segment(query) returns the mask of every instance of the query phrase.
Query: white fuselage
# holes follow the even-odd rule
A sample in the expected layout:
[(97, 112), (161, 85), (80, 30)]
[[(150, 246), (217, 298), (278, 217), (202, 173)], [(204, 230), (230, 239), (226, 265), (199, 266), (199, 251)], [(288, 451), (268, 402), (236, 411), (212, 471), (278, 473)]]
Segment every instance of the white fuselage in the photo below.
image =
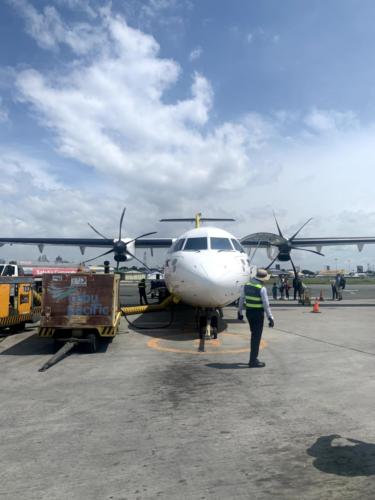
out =
[(166, 284), (170, 292), (176, 296), (182, 301), (193, 306), (208, 308), (215, 308), (224, 306), (236, 300), (240, 295), (243, 287), (250, 275), (250, 265), (248, 257), (235, 237), (226, 231), (213, 227), (201, 227), (186, 232), (177, 239), (169, 250), (164, 270)]

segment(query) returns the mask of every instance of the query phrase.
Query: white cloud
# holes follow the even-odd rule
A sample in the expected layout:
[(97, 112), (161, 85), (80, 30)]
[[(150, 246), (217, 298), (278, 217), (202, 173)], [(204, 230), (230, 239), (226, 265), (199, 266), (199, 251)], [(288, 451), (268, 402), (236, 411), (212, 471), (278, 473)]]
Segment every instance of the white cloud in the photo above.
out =
[(90, 0), (53, 0), (56, 4), (62, 7), (69, 8), (73, 10), (81, 10), (92, 18), (95, 18), (97, 15), (95, 11), (91, 6), (90, 4)]
[(315, 133), (329, 133), (336, 132), (340, 130), (352, 129), (358, 126), (358, 120), (353, 112), (341, 112), (330, 110), (313, 109), (304, 119), (304, 123)]
[(189, 60), (192, 62), (200, 58), (203, 52), (202, 48), (198, 46), (191, 51), (189, 55)]
[(41, 161), (37, 161), (23, 153), (13, 151), (9, 149), (0, 148), (0, 163), (2, 194), (15, 194), (19, 192), (20, 186), (25, 187), (31, 190), (35, 189), (45, 191), (58, 189), (62, 187), (61, 183), (57, 179), (51, 172), (50, 166), (46, 163)]
[[(198, 197), (213, 183), (220, 171), (223, 190), (237, 184), (237, 179), (245, 180), (250, 173), (247, 135), (242, 133), (235, 138), (232, 132), (236, 125), (220, 127), (209, 131), (205, 130), (213, 100), (213, 91), (205, 77), (197, 73), (192, 76), (191, 97), (174, 103), (164, 104), (164, 93), (176, 83), (180, 73), (180, 67), (173, 61), (158, 57), (159, 46), (154, 38), (128, 26), (122, 17), (108, 16), (102, 26), (102, 38), (107, 39), (107, 43), (93, 60), (76, 63), (71, 70), (53, 79), (34, 70), (21, 71), (17, 80), (21, 100), (30, 103), (38, 114), (41, 123), (55, 131), (59, 152), (109, 175), (118, 176), (130, 183), (136, 191), (148, 192), (157, 185), (161, 195), (173, 185), (173, 197), (194, 188)], [(183, 175), (184, 183), (171, 184), (171, 179), (180, 179)]]
[(40, 14), (35, 7), (26, 0), (9, 0), (14, 7), (16, 7), (25, 19), (27, 32), (32, 36), (40, 47), (44, 49), (57, 50), (60, 44), (66, 44), (75, 54), (85, 54), (94, 49), (99, 49), (104, 42), (95, 26), (85, 23), (76, 23), (72, 26), (66, 25), (55, 7), (46, 5)]

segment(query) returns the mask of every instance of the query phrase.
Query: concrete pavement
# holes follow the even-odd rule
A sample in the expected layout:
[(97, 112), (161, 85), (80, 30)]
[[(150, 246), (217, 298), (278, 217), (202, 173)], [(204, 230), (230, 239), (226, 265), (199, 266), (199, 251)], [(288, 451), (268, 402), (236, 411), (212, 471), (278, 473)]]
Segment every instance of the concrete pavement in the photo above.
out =
[[(6, 499), (191, 499), (354, 499), (373, 499), (375, 495), (375, 400), (375, 374), (374, 302), (361, 300), (356, 307), (341, 307), (342, 303), (322, 308), (320, 314), (311, 314), (311, 308), (280, 306), (274, 309), (275, 329), (266, 328), (260, 357), (268, 365), (263, 369), (248, 369), (248, 325), (235, 320), (235, 308), (225, 308), (226, 323), (217, 343), (208, 342), (206, 353), (199, 353), (194, 327), (194, 317), (188, 309), (180, 308), (172, 328), (135, 331), (123, 319), (120, 334), (107, 348), (95, 354), (74, 353), (46, 372), (39, 374), (38, 369), (53, 352), (51, 341), (37, 338), (33, 330), (4, 339), (0, 344), (0, 384), (2, 399), (0, 414), (0, 497)], [(159, 327), (168, 320), (168, 314), (163, 313), (136, 319), (139, 324)]]

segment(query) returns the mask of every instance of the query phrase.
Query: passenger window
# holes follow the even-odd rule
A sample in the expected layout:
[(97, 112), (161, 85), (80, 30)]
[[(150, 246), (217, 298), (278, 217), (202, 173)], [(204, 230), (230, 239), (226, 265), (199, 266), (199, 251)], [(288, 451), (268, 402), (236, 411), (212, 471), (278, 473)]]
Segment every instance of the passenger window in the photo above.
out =
[(189, 251), (206, 250), (208, 247), (207, 242), (207, 238), (205, 237), (200, 237), (196, 238), (188, 238), (186, 241), (185, 248), (184, 246), (184, 251)]
[(244, 249), (243, 248), (239, 242), (239, 241), (235, 239), (231, 239), (231, 241), (233, 245), (236, 250), (242, 252), (240, 253), (245, 253)]
[(216, 250), (233, 251), (233, 248), (228, 238), (212, 237), (210, 238), (211, 244), (211, 249)]

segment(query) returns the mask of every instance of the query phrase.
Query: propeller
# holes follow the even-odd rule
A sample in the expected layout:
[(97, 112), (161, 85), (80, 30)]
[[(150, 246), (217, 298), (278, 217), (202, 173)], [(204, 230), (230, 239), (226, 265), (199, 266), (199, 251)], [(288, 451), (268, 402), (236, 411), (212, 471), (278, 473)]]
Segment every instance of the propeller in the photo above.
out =
[[(132, 253), (128, 250), (127, 246), (132, 243), (144, 237), (149, 236), (156, 233), (155, 231), (146, 233), (126, 242), (122, 240), (122, 229), (124, 217), (126, 210), (125, 206), (121, 214), (119, 226), (119, 235), (117, 240), (114, 239), (113, 248), (93, 258), (89, 259), (84, 262), (86, 265), (86, 263), (107, 255), (114, 252), (114, 260), (117, 262), (116, 271), (118, 271), (120, 262), (125, 262), (129, 256), (133, 258), (143, 265), (147, 270), (151, 272), (147, 265), (138, 258)], [(105, 236), (93, 226), (88, 222), (89, 227), (97, 234), (104, 239), (109, 239)]]
[(278, 231), (278, 235), (274, 234), (269, 240), (270, 244), (278, 248), (278, 253), (276, 256), (266, 268), (267, 270), (271, 267), (276, 260), (283, 261), (290, 261), (292, 265), (294, 272), (295, 276), (297, 276), (296, 269), (290, 254), (292, 249), (293, 250), (305, 251), (323, 256), (324, 254), (318, 251), (303, 248), (293, 245), (295, 239), (300, 232), (313, 218), (308, 219), (292, 236), (291, 238), (287, 239), (283, 235), (276, 217), (275, 213), (273, 213)]

